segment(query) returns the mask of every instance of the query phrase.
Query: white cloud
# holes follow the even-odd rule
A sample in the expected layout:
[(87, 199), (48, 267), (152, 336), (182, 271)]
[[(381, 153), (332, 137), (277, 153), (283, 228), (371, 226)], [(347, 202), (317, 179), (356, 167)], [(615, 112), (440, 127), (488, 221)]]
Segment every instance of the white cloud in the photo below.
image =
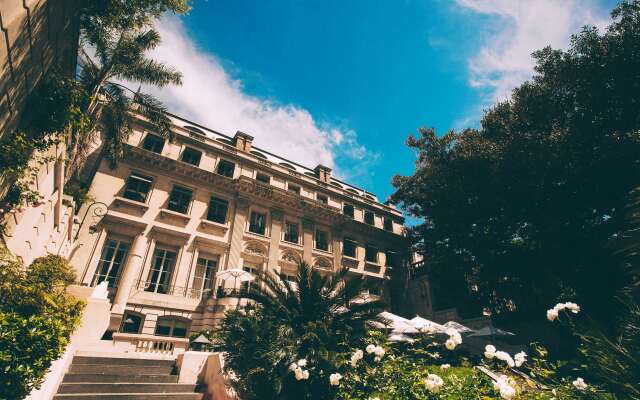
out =
[(183, 86), (167, 86), (161, 89), (149, 87), (143, 89), (159, 97), (169, 108), (172, 113), (231, 136), (238, 130), (254, 135), (257, 146), (312, 168), (319, 163), (333, 168), (338, 175), (346, 175), (349, 171), (342, 171), (337, 164), (337, 159), (352, 162), (361, 160), (366, 163), (367, 149), (358, 143), (355, 132), (346, 128), (315, 120), (309, 111), (296, 105), (278, 103), (274, 101), (251, 96), (243, 92), (242, 82), (229, 76), (217, 58), (199, 48), (191, 39), (179, 19), (171, 17), (160, 20), (156, 28), (162, 36), (162, 44), (149, 55), (183, 72)]
[(498, 100), (503, 100), (508, 98), (513, 88), (532, 77), (534, 64), (531, 53), (548, 45), (554, 48), (567, 48), (571, 35), (578, 32), (584, 25), (594, 25), (602, 29), (607, 26), (608, 12), (601, 9), (591, 0), (457, 0), (457, 4), (465, 9), (475, 13), (482, 14), (490, 18), (485, 30), (479, 33), (484, 43), (478, 52), (469, 59), (470, 85), (484, 90), (488, 93), (483, 106), (488, 106)]

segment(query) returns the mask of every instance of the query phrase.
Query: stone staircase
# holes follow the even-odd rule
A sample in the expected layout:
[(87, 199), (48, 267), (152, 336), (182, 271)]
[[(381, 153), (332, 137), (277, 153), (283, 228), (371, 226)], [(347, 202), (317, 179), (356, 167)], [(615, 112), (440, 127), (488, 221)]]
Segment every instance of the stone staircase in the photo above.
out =
[(198, 385), (177, 383), (178, 377), (175, 373), (175, 361), (169, 360), (94, 357), (82, 356), (75, 356), (70, 368), (59, 387), (53, 400), (161, 400), (165, 399), (180, 400), (201, 400), (203, 396)]

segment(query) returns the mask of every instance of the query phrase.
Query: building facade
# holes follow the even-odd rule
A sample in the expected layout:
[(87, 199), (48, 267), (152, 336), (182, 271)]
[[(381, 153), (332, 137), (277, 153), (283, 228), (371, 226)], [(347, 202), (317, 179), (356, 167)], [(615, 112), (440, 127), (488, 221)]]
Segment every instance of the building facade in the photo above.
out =
[(137, 120), (126, 146), (124, 159), (112, 170), (105, 160), (100, 165), (89, 189), (90, 200), (78, 212), (78, 240), (70, 257), (81, 285), (92, 286), (107, 280), (113, 304), (110, 329), (120, 335), (150, 335), (185, 337), (191, 332), (212, 328), (228, 307), (235, 307), (239, 299), (229, 296), (229, 290), (250, 288), (255, 282), (223, 281), (215, 277), (217, 272), (238, 267), (255, 274), (264, 271), (274, 271), (288, 278), (296, 275), (299, 262), (304, 261), (326, 275), (348, 267), (350, 278), (369, 279), (376, 284), (369, 295), (389, 299), (386, 283), (391, 269), (405, 262), (408, 245), (400, 212), (378, 201), (373, 194), (332, 177), (330, 168), (320, 165), (308, 168), (255, 147), (251, 135), (241, 132), (229, 137), (172, 115), (176, 139), (172, 141), (157, 136), (143, 120)]

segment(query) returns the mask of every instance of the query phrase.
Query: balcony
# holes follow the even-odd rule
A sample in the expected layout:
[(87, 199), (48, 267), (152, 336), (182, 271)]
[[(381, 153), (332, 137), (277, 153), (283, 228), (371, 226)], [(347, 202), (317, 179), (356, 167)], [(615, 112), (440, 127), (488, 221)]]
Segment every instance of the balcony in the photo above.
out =
[(213, 293), (212, 289), (203, 289), (205, 290), (180, 286), (155, 283), (148, 281), (138, 281), (136, 285), (137, 290), (146, 292), (179, 297), (182, 297), (190, 299), (204, 299), (212, 297)]

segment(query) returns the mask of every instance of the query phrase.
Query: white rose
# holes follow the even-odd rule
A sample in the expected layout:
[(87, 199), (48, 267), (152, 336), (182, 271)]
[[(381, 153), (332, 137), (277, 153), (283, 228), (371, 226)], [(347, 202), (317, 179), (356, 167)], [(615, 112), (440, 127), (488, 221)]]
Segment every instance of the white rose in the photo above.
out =
[(307, 360), (305, 359), (300, 359), (301, 360), (298, 360), (297, 364), (299, 365), (297, 366), (303, 367), (307, 365)]
[(338, 373), (334, 373), (330, 375), (329, 379), (332, 386), (338, 386), (340, 382), (340, 379), (342, 379), (342, 375)]
[(491, 345), (486, 345), (485, 348), (484, 356), (489, 359), (491, 359), (495, 356), (496, 350), (495, 346)]
[(503, 361), (508, 364), (508, 366), (513, 368), (515, 365), (515, 363), (512, 357), (507, 353), (503, 351), (498, 351), (495, 353), (495, 357), (502, 361)]
[(440, 389), (442, 386), (444, 382), (443, 381), (438, 375), (434, 374), (428, 374), (428, 375), (425, 381), (425, 386), (427, 390), (431, 393), (437, 393)]
[(385, 352), (384, 348), (380, 346), (376, 346), (376, 348), (374, 350), (375, 355), (379, 357), (380, 357), (384, 356)]
[(372, 344), (368, 344), (370, 345), (366, 346), (366, 351), (368, 354), (372, 354), (375, 350), (376, 346)]
[(295, 362), (293, 363), (289, 366), (289, 370), (293, 372), (297, 369), (298, 369), (298, 366)]
[(454, 350), (456, 346), (456, 344), (454, 340), (452, 339), (448, 339), (445, 343), (445, 347), (449, 350)]
[(303, 370), (299, 368), (296, 368), (294, 372), (295, 376), (295, 379), (299, 381), (303, 379), (304, 379)]
[(558, 316), (558, 311), (554, 308), (552, 309), (547, 310), (547, 318), (548, 320), (553, 322)]
[(526, 353), (522, 352), (515, 354), (514, 358), (515, 362), (515, 366), (518, 367), (522, 366), (526, 361), (527, 356)]
[(303, 374), (303, 379), (305, 380), (309, 379), (309, 372), (308, 370), (304, 370), (302, 374)]
[(573, 386), (577, 389), (583, 391), (587, 389), (588, 385), (584, 382), (583, 378), (580, 378), (580, 377), (573, 381)]

